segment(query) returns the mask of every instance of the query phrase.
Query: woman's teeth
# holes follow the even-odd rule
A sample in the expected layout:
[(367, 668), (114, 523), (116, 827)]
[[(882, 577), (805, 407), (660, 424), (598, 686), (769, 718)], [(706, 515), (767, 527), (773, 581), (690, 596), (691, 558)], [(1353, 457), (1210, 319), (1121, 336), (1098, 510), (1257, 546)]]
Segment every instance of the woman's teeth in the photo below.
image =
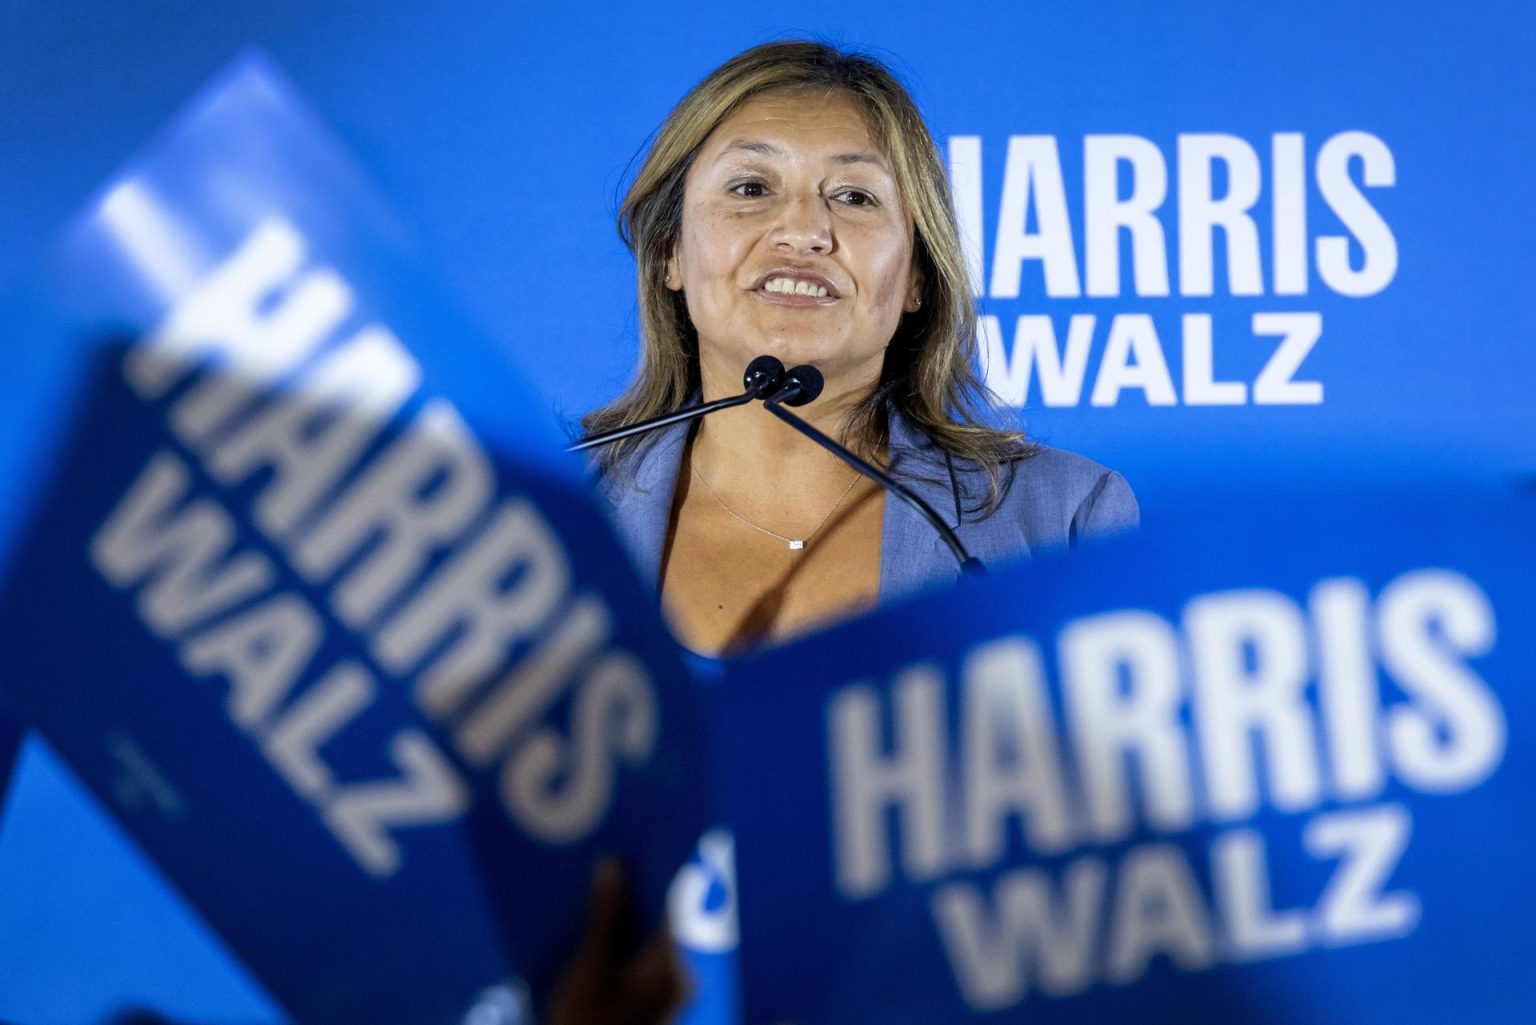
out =
[(814, 297), (825, 297), (829, 294), (827, 288), (804, 281), (786, 278), (774, 278), (766, 282), (763, 287), (764, 291), (789, 294), (804, 295)]

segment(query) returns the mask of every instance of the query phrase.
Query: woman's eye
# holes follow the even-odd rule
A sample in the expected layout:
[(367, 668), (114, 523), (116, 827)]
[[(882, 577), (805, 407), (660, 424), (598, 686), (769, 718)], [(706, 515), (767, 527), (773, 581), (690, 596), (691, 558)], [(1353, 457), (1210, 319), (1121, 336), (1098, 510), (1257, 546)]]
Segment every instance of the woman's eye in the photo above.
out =
[(838, 200), (848, 206), (868, 206), (876, 204), (873, 194), (858, 189), (847, 189), (837, 194)]
[(731, 185), (731, 191), (745, 198), (760, 198), (768, 193), (766, 185), (760, 181), (745, 181)]

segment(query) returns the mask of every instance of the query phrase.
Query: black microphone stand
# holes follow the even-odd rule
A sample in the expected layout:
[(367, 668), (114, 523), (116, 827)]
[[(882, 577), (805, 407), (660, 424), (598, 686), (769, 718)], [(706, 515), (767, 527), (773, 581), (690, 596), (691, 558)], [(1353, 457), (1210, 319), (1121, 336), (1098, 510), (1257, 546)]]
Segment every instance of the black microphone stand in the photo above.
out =
[(937, 531), (957, 560), (962, 571), (975, 575), (985, 574), (985, 568), (979, 559), (971, 556), (955, 533), (923, 498), (879, 468), (863, 459), (784, 407), (805, 405), (820, 395), (824, 383), (821, 373), (812, 366), (802, 365), (789, 370), (776, 390), (764, 399), (765, 408), (775, 416), (862, 474), (872, 479), (916, 509)]
[(587, 437), (567, 447), (567, 452), (577, 452), (608, 444), (629, 437), (663, 427), (691, 420), (721, 409), (742, 405), (761, 397), (779, 385), (784, 375), (783, 363), (773, 356), (764, 355), (752, 360), (744, 374), (743, 383), (746, 390), (741, 394), (688, 408)]

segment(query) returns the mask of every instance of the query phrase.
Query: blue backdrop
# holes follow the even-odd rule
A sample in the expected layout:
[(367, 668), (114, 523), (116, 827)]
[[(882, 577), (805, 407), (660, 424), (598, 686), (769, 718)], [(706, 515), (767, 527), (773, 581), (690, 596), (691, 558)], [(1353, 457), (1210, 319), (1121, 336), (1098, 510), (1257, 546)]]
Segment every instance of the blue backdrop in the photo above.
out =
[[(288, 72), (423, 235), (427, 252), (461, 302), (522, 369), (553, 417), (572, 416), (617, 392), (635, 358), (631, 265), (611, 227), (618, 194), (635, 153), (679, 94), (722, 59), (765, 39), (810, 34), (884, 54), (907, 79), (956, 168), (957, 198), (973, 244), (992, 384), (1023, 407), (1032, 432), (1125, 472), (1152, 521), (1217, 498), (1394, 484), (1517, 483), (1536, 477), (1536, 437), (1524, 389), (1536, 375), (1530, 236), (1536, 220), (1524, 180), (1533, 161), (1532, 12), (1512, 2), (1457, 9), (1393, 10), (1354, 2), (1283, 11), (1263, 4), (985, 4), (949, 10), (912, 2), (794, 17), (717, 5), (461, 4), (446, 12), (392, 1), (351, 5), (51, 4), (20, 0), (0, 12), (0, 287), (20, 278), (67, 215), (243, 47), (259, 44)], [(211, 1020), (257, 1020), (271, 1009), (36, 745), (28, 746), (0, 836), (0, 949), (18, 952), (0, 972), (0, 1018), (78, 1022), (128, 999)], [(0, 470), (14, 471), (31, 453), (22, 415), (66, 354), (27, 337), (0, 339)], [(88, 910), (102, 891), (142, 898), (143, 914), (100, 919)]]

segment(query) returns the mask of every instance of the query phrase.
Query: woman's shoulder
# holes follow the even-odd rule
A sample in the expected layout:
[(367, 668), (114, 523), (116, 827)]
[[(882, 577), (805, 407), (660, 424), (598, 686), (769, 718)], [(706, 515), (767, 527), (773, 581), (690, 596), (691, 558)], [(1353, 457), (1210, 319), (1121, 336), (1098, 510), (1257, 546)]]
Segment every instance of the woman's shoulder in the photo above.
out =
[(1131, 532), (1139, 526), (1139, 507), (1130, 485), (1121, 474), (1079, 454), (1046, 445), (1034, 445), (1029, 453), (1004, 465), (1000, 472), (998, 501), (989, 515), (984, 515), (976, 499), (986, 499), (991, 481), (982, 466), (965, 463), (956, 464), (956, 478), (967, 504), (978, 511), (965, 516), (979, 532), (1021, 536), (1032, 550), (1061, 546), (1074, 547), (1082, 541)]
[(1074, 452), (1044, 444), (1036, 444), (1029, 453), (1011, 464), (1017, 476), (1036, 487), (1048, 489), (1065, 497), (1076, 496), (1088, 497), (1091, 493), (1113, 487), (1124, 486), (1129, 490), (1120, 474), (1087, 457)]
[(1131, 487), (1121, 474), (1077, 453), (1039, 443), (1027, 443), (1016, 457), (997, 467), (998, 494), (991, 503), (993, 478), (981, 464), (947, 453), (898, 414), (890, 420), (893, 451), (915, 477), (942, 477), (939, 466), (946, 465), (955, 500), (954, 506), (959, 525), (986, 540), (1012, 546), (1021, 541), (1030, 550), (1059, 546), (1075, 546), (1079, 541), (1134, 531), (1139, 524), (1139, 508)]

